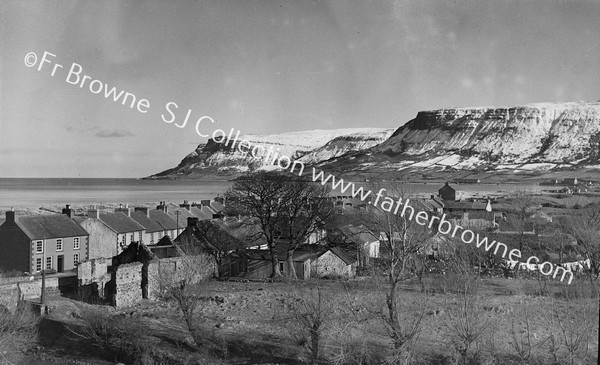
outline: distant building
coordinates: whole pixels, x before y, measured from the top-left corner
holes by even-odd
[[[456,201],[456,190],[450,186],[448,182],[446,182],[446,183],[443,187],[439,189],[439,195],[442,200],[447,201]]]
[[[477,184],[481,183],[481,180],[477,178],[465,178],[461,179],[456,179],[455,182],[457,184]]]
[[[330,244],[342,247],[348,252],[356,252],[354,256],[362,268],[370,264],[370,258],[378,258],[380,255],[380,241],[376,234],[375,234],[362,225],[360,226],[346,225],[334,230],[330,239]]]
[[[168,236],[172,239],[176,238],[177,230],[177,222],[168,215],[168,214],[161,210],[156,210],[145,207],[136,207],[133,212],[127,211],[127,214],[138,223],[145,228],[145,232],[142,237],[142,242],[146,245],[156,245],[163,237]]]
[[[146,229],[130,217],[120,212],[106,213],[100,214],[98,209],[89,209],[86,218],[80,221],[80,225],[86,229],[90,234],[89,253],[89,259],[100,258],[109,258],[118,255],[126,247],[133,242],[141,242]]]
[[[297,278],[306,280],[310,278],[331,277],[354,277],[356,273],[356,259],[342,248],[336,247],[315,252],[311,251],[295,250],[292,261]],[[272,273],[272,264],[270,250],[248,250],[246,258],[237,265],[232,266],[232,275],[240,275],[244,274],[248,279],[265,279],[270,277]],[[285,277],[289,272],[288,264],[286,260],[287,252],[283,249],[278,249],[277,255],[279,268],[281,272]]]
[[[47,270],[53,269],[59,272],[74,270],[80,262],[88,259],[88,249],[89,233],[70,217],[70,209],[67,205],[66,210],[69,214],[57,214],[24,216],[16,217],[14,211],[7,211],[5,221],[0,227],[0,268],[7,270],[15,270],[23,272],[38,273],[43,269]]]

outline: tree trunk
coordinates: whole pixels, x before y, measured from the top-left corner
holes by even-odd
[[[287,260],[288,271],[287,276],[291,279],[296,280],[297,278],[293,260],[293,256],[294,250],[288,250],[287,253],[286,262]]]
[[[401,329],[398,317],[396,292],[397,282],[393,281],[390,285],[389,293],[386,294],[386,299],[389,315],[388,319],[391,332],[391,335],[395,349],[399,349],[403,344],[401,333]]]
[[[279,260],[272,244],[268,246],[270,247],[269,248],[272,259],[272,267],[273,271],[271,275],[271,278],[278,277],[282,277],[282,274],[279,267]]]
[[[320,325],[317,323],[315,323],[310,330],[311,342],[311,364],[313,365],[317,365],[318,363],[319,353],[320,331]]]

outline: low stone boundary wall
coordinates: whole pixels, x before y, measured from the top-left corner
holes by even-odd
[[[82,300],[89,301],[107,299],[116,307],[127,307],[142,301],[144,297],[144,283],[147,291],[146,297],[153,300],[158,299],[169,285],[176,284],[184,281],[189,284],[193,284],[217,275],[217,268],[214,258],[210,255],[197,255],[157,259],[149,262],[145,271],[143,264],[138,262],[119,265],[113,273],[107,272],[107,264],[100,259],[89,260],[80,264],[78,270],[79,293]]]

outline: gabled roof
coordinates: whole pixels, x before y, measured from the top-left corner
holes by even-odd
[[[131,213],[131,218],[146,229],[146,232],[150,233],[155,232],[159,232],[163,231],[163,227],[159,223],[153,219],[147,216],[147,214],[143,211],[135,211]]]
[[[177,213],[177,210],[173,211],[168,211],[167,214],[173,219],[177,222],[177,220],[179,224],[179,228],[183,228],[187,227],[188,223],[187,218],[192,217],[192,218],[196,218],[196,216],[186,209],[184,208],[180,208],[182,209],[178,209],[179,213]]]
[[[341,259],[343,260],[346,265],[350,265],[356,262],[357,260],[345,250],[343,248],[339,247],[335,246],[337,247],[331,247],[329,250]]]
[[[208,211],[205,208],[204,210],[196,206],[192,206],[194,207],[191,207],[191,213],[193,214],[201,220],[212,220],[213,218],[212,212]]]
[[[485,210],[487,206],[487,203],[477,202],[457,201],[459,202],[453,201],[446,201],[445,204],[445,209],[454,209],[475,210]]]
[[[90,234],[78,224],[67,216],[63,214],[55,214],[51,215],[39,215],[19,217],[15,217],[15,222],[31,240],[41,239],[47,239],[69,237],[87,236]]]
[[[149,210],[150,218],[154,220],[165,230],[173,230],[177,229],[178,226],[176,220],[172,218],[166,213],[160,210]],[[181,225],[178,227],[182,227]]]
[[[364,226],[358,226],[358,227],[351,225],[347,225],[339,228],[339,229],[344,235],[347,239],[356,244],[362,245],[374,242],[378,240],[377,236],[370,231]]]
[[[211,204],[211,208],[212,208],[218,213],[222,212],[225,210],[225,206],[219,202],[217,201],[211,201],[210,206]]]
[[[124,214],[119,212],[111,213],[100,214],[99,217],[102,222],[112,230],[117,233],[127,233],[131,232],[142,231],[146,229],[141,225],[131,218]]]

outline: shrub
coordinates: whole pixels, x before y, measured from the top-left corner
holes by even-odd
[[[141,365],[153,364],[152,356],[152,346],[146,335],[147,331],[139,322],[120,318],[116,321],[114,317],[107,314],[88,310],[81,313],[82,324],[78,326],[71,325],[67,326],[68,330],[82,340],[89,341],[101,350],[104,356],[107,360],[124,362],[128,364]]]
[[[33,314],[34,313],[23,306],[19,306],[14,313],[4,307],[0,306],[0,363],[19,363],[25,351],[37,341],[39,317]]]

